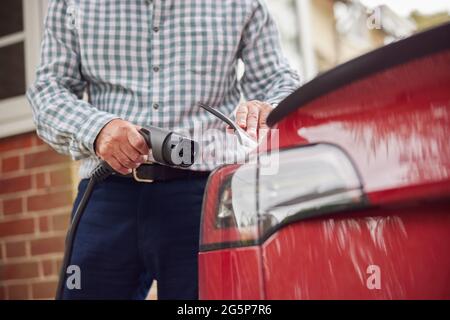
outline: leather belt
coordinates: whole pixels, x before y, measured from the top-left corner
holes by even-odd
[[[133,178],[137,181],[145,183],[161,182],[175,180],[187,180],[203,178],[207,178],[211,172],[207,171],[194,171],[175,168],[161,165],[153,163],[145,163],[138,168],[133,170],[133,173],[122,177]]]

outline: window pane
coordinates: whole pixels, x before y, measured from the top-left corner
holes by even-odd
[[[1,6],[0,13],[0,37],[13,33],[23,31],[23,19],[22,4],[22,0],[2,0],[0,6]]]
[[[23,42],[3,47],[0,47],[0,99],[22,95],[25,93],[25,81],[24,58],[24,44]]]

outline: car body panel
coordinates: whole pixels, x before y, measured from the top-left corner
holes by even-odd
[[[450,299],[450,216],[449,212],[450,202],[422,204],[418,206],[375,208],[356,213],[343,212],[327,219],[315,219],[290,225],[274,235],[263,244],[264,275],[266,299]],[[373,275],[379,278],[379,287],[377,287]]]
[[[261,289],[263,285],[263,276],[261,248],[256,246],[242,248],[218,250],[199,254],[199,285],[200,299],[208,299],[212,300],[216,299],[229,300],[256,300],[265,299],[265,292]]]
[[[358,171],[369,204],[355,211],[343,211],[307,220],[295,221],[281,228],[261,244],[238,248],[210,248],[200,253],[200,298],[206,299],[450,299],[450,52],[449,43],[441,43],[450,30],[450,24],[436,29],[433,39],[433,31],[402,41],[365,58],[357,59],[329,74],[330,78],[352,72],[352,68],[364,67],[361,61],[369,63],[373,72],[356,72],[358,76],[334,88],[325,74],[285,100],[269,119],[273,129],[278,129],[281,149],[325,143],[335,145],[344,150]],[[403,61],[395,53],[408,55],[408,44],[412,50],[421,43],[435,43],[435,50],[423,50]],[[219,189],[217,177],[233,173],[233,169],[225,167],[211,176],[212,190]],[[385,57],[397,62],[376,70],[372,67],[382,63],[383,52],[390,53]],[[210,215],[217,200],[216,193],[210,199],[207,194],[205,200],[209,209],[204,215]],[[219,241],[227,236],[228,231],[212,230],[210,239]],[[321,94],[314,92],[321,84],[327,89]],[[301,93],[311,98],[303,99]]]
[[[450,179],[450,144],[448,138],[450,134],[450,49],[382,72],[351,84],[339,90],[324,96],[301,108],[275,126],[279,130],[280,140],[280,148],[313,143],[324,142],[336,144],[345,150],[354,161],[362,177],[365,189],[368,194],[389,190],[420,185],[439,183]]]

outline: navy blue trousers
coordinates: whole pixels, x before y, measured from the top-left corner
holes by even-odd
[[[74,246],[71,264],[79,267],[81,272],[81,289],[64,289],[64,299],[142,299],[146,297],[153,280],[158,281],[158,299],[185,299],[192,300],[198,298],[198,260],[199,232],[201,208],[206,178],[155,183],[153,184],[138,183],[131,179],[112,177],[96,186],[79,226]],[[76,208],[87,185],[87,179],[80,182],[77,198],[74,205]]]

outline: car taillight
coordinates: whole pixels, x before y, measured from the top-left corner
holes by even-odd
[[[260,155],[258,161],[254,164],[226,166],[213,173],[209,180],[205,197],[202,220],[201,251],[260,244],[278,229],[289,223],[364,205],[365,199],[362,184],[357,172],[349,158],[339,147],[327,144],[317,144]]]

